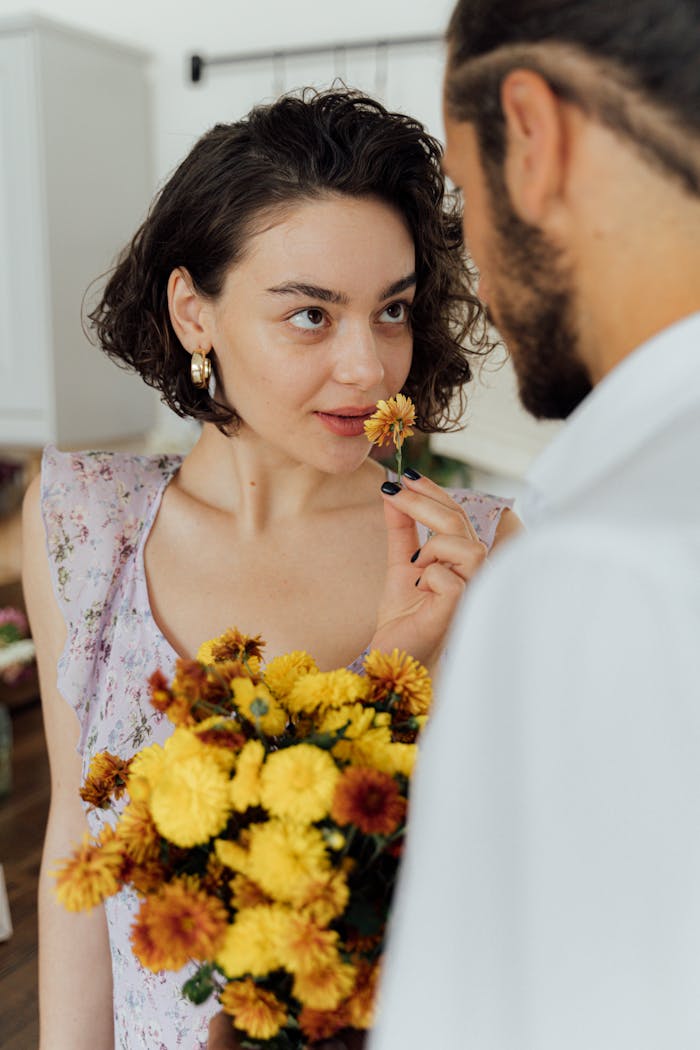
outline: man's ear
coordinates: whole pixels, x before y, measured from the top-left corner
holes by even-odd
[[[501,85],[501,103],[506,125],[506,145],[505,176],[513,207],[523,221],[538,227],[545,225],[550,209],[561,197],[565,179],[566,149],[566,124],[561,102],[541,75],[528,69],[516,69],[507,74]]]
[[[184,348],[191,354],[198,349],[208,352],[212,346],[212,337],[208,303],[195,291],[193,282],[187,270],[182,266],[172,271],[168,281],[167,292],[170,317],[173,328]]]

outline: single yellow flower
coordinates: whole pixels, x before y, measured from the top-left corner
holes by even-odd
[[[234,627],[226,630],[223,634],[205,642],[200,646],[196,656],[197,661],[207,664],[214,664],[230,660],[243,660],[247,662],[251,669],[255,671],[259,670],[260,660],[265,644],[260,635],[250,636],[244,634]]]
[[[228,983],[222,993],[220,999],[221,1005],[225,1012],[232,1016],[236,1027],[245,1032],[252,1038],[258,1040],[270,1040],[277,1034],[287,1021],[287,1008],[271,992],[259,987],[250,979]]]
[[[304,651],[295,651],[273,658],[265,667],[263,673],[265,683],[276,698],[283,702],[290,692],[298,679],[307,674],[317,672],[318,668],[313,658]]]
[[[376,650],[371,651],[364,660],[364,667],[371,686],[371,703],[383,703],[392,697],[399,713],[406,716],[425,715],[429,711],[432,700],[432,683],[426,668],[405,652],[394,649],[390,655]]]
[[[406,438],[412,436],[414,432],[412,427],[415,422],[415,407],[409,398],[399,392],[395,398],[391,398],[387,401],[381,399],[377,404],[376,410],[364,424],[365,434],[370,442],[382,446],[386,442],[392,441],[398,451]]]
[[[265,750],[263,744],[258,740],[250,740],[244,746],[239,754],[233,778],[230,783],[230,797],[233,808],[241,813],[250,807],[261,805],[261,785],[260,776],[265,756]]]
[[[340,774],[335,762],[328,752],[312,745],[302,743],[273,753],[268,756],[260,776],[262,804],[275,816],[310,823],[320,820],[328,814]]]
[[[300,826],[273,818],[264,823],[252,825],[249,830],[250,838],[247,862],[243,872],[256,882],[269,896],[278,901],[296,903],[311,879],[323,877],[329,870],[330,864],[322,832],[312,826]]]
[[[239,713],[266,734],[275,736],[283,733],[287,724],[287,714],[263,683],[256,684],[249,678],[235,678],[231,683],[235,707]]]
[[[288,709],[294,713],[310,713],[343,706],[368,697],[369,684],[366,678],[343,668],[338,670],[307,675],[299,679],[293,687],[287,701]]]
[[[283,965],[279,947],[287,926],[287,909],[277,904],[256,906],[238,911],[232,924],[227,927],[223,941],[216,955],[216,962],[230,979],[246,975],[263,976]]]
[[[123,845],[124,851],[132,861],[139,865],[158,859],[160,852],[160,836],[154,822],[148,806],[145,802],[136,800],[129,803],[120,816],[116,831],[116,837]]]
[[[127,788],[131,799],[148,799],[152,790],[162,775],[165,763],[165,751],[159,744],[153,744],[144,748],[133,757],[130,766]]]
[[[89,910],[120,890],[122,884],[120,876],[124,860],[123,844],[116,839],[112,828],[107,824],[96,840],[86,834],[80,847],[76,849],[71,857],[59,862],[60,867],[51,872],[56,881],[54,892],[60,902],[67,910],[76,912]]]
[[[185,848],[205,843],[224,828],[231,811],[229,793],[230,783],[228,775],[213,756],[207,753],[203,745],[196,742],[204,753],[194,754],[181,758],[175,763],[169,763],[153,789],[150,800],[151,814],[160,833],[176,845]]]

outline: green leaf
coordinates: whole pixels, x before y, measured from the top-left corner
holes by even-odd
[[[198,1005],[204,1003],[216,989],[216,985],[212,975],[212,966],[209,964],[203,964],[189,980],[185,982],[182,989],[183,995],[192,1002]]]

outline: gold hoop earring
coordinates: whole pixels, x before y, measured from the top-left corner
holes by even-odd
[[[191,359],[190,372],[193,385],[198,388],[203,389],[208,388],[211,375],[211,363],[204,351],[198,349],[192,354]]]

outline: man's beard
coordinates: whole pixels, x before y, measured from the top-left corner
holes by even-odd
[[[491,258],[490,284],[496,295],[491,307],[491,315],[511,354],[518,381],[520,401],[533,416],[542,419],[565,419],[592,390],[591,378],[579,357],[579,337],[575,317],[575,297],[573,277],[558,248],[547,241],[538,229],[522,221],[513,210],[506,187],[498,188],[498,180],[492,189],[491,212],[496,234],[496,258]]]

